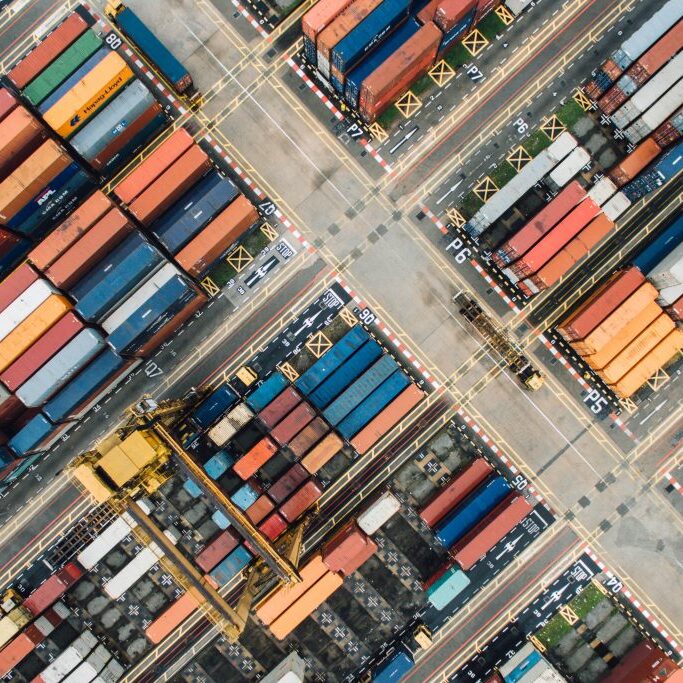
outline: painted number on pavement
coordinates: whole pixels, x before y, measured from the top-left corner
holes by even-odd
[[[472,64],[473,65],[465,65],[467,75],[473,82],[477,82],[485,80],[485,76],[476,65]]]
[[[453,252],[456,263],[463,264],[471,257],[472,253],[470,249],[466,247],[462,239],[456,237],[446,248],[447,250],[452,250]]]
[[[521,117],[517,118],[511,125],[515,126],[519,135],[523,135],[526,134],[529,128],[529,124]]]
[[[145,374],[150,378],[159,376],[163,374],[163,370],[156,362],[150,361],[145,365],[144,370]]]
[[[584,397],[583,401],[590,406],[590,410],[595,414],[600,414],[604,408],[608,408],[608,401],[597,389],[593,389]]]
[[[112,50],[116,50],[122,45],[122,40],[113,32],[111,32],[106,35],[105,41],[109,46]]]

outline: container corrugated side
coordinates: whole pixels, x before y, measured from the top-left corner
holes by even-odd
[[[47,281],[40,279],[32,284],[14,301],[0,313],[0,340],[2,340],[56,291]]]
[[[104,584],[103,589],[111,599],[118,599],[128,590],[158,562],[163,553],[158,549],[156,554],[150,547],[145,547],[133,558],[116,574]]]
[[[18,106],[0,122],[0,172],[3,177],[13,171],[31,155],[42,143],[46,136],[46,130],[24,107]]]
[[[352,0],[319,0],[302,16],[302,27],[304,35],[315,44],[318,34],[327,26],[343,11],[354,1]]]

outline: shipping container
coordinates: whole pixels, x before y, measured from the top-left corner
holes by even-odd
[[[4,677],[8,674],[26,657],[32,652],[35,647],[35,643],[30,639],[26,633],[21,633],[4,647],[0,652],[0,676]]]
[[[576,176],[583,169],[590,166],[591,162],[591,156],[588,151],[581,147],[577,147],[559,164],[552,170],[548,176],[548,183],[551,188],[562,188]]]
[[[411,654],[405,647],[401,646],[398,650],[391,654],[389,658],[385,660],[372,672],[372,679],[373,683],[395,683],[405,676],[414,666],[414,662]],[[519,2],[522,0],[514,0],[514,2]]]
[[[284,390],[289,385],[287,380],[280,372],[275,371],[257,388],[253,392],[247,396],[245,400],[254,412],[260,412]]]
[[[329,427],[322,418],[316,417],[303,429],[293,438],[288,442],[288,448],[297,460],[302,457],[329,432]]]
[[[277,539],[287,528],[287,523],[277,512],[273,512],[264,522],[258,525],[259,530],[264,534],[264,536],[272,541]]]
[[[306,661],[295,651],[293,651],[273,669],[261,679],[261,683],[304,683],[305,679]]]
[[[533,0],[505,0],[505,4],[507,8],[511,11],[513,15],[517,16],[522,13],[524,9],[530,5]]]
[[[233,464],[235,460],[234,456],[226,451],[222,450],[215,454],[204,463],[203,468],[209,477],[215,481],[226,472],[229,467]]]
[[[11,173],[31,155],[44,141],[47,135],[46,129],[23,107],[18,106],[0,122],[0,174],[4,177]]]
[[[0,121],[3,121],[7,115],[13,111],[19,104],[19,103],[15,96],[6,88],[0,88]]]
[[[446,608],[471,582],[465,573],[458,568],[452,567],[447,570],[439,579],[428,588],[427,595],[429,603],[436,609],[440,611]]]
[[[310,475],[308,471],[299,463],[294,463],[268,490],[268,496],[279,505],[298,488]]]
[[[236,198],[239,192],[236,186],[228,179],[223,177],[216,171],[211,171],[179,199],[180,200],[158,219],[152,226],[152,232],[166,248],[170,253],[175,254],[206,227],[210,221]]]
[[[670,252],[648,272],[647,276],[650,281],[660,290],[671,287],[676,287],[683,284],[683,244],[678,244],[676,247],[672,248]]]
[[[240,403],[233,408],[218,422],[209,431],[207,435],[212,442],[221,448],[227,442],[253,418],[253,412],[246,404]]]
[[[8,77],[17,88],[22,89],[42,71],[47,67],[81,35],[88,29],[88,24],[78,13],[72,13],[58,26],[47,35],[8,73]]]
[[[46,301],[49,296],[55,293],[55,289],[46,281],[41,279],[33,283],[0,313],[0,340],[3,339],[42,304]]]
[[[48,110],[43,115],[44,120],[59,136],[67,139],[80,129],[96,112],[130,82],[134,77],[134,73],[117,52],[111,52],[89,72],[67,93]]]
[[[195,561],[198,566],[206,573],[210,572],[216,565],[236,548],[240,541],[240,536],[231,528],[219,532],[203,550],[196,556]]]
[[[348,442],[360,431],[399,394],[410,384],[410,378],[401,370],[397,370],[356,407],[337,425],[337,430]]]
[[[302,16],[302,29],[305,37],[315,46],[319,34],[327,26],[355,0],[319,0]]]
[[[184,270],[196,278],[200,278],[215,262],[258,218],[258,214],[255,208],[244,195],[239,195],[230,205],[219,214],[195,237],[180,251],[176,254],[175,259]]]
[[[149,625],[145,629],[145,634],[150,641],[155,644],[159,643],[170,634],[202,604],[205,600],[199,592],[191,588],[179,598]]]
[[[116,600],[126,593],[138,580],[148,573],[153,566],[159,563],[159,559],[163,556],[164,552],[153,543],[152,546],[145,547],[118,572],[104,584],[103,588],[105,592],[111,599]]]
[[[116,517],[112,523],[107,527],[77,555],[78,562],[87,570],[93,569],[113,548],[130,535],[133,527],[137,524],[130,515],[126,514],[124,516]]]
[[[193,138],[182,126],[172,133],[160,144],[121,182],[114,189],[114,193],[124,203],[129,204],[146,189],[165,171],[195,144]]]
[[[233,469],[243,480],[247,480],[264,464],[277,452],[277,446],[272,439],[266,436],[262,439],[234,464]]]
[[[433,24],[426,24],[420,28],[410,37],[388,58],[363,81],[358,99],[358,106],[363,120],[370,124],[396,100],[409,90],[414,81],[422,75],[435,63],[441,42],[441,31]]]
[[[683,79],[675,84],[672,88],[637,119],[624,132],[625,137],[630,143],[635,145],[665,122],[667,118],[680,108],[683,104]]]
[[[312,474],[316,473],[342,449],[343,443],[339,436],[331,432],[306,455],[301,460],[301,464]]]
[[[618,192],[601,207],[605,215],[614,222],[632,205],[630,201],[621,191]]]
[[[239,398],[227,384],[223,384],[212,391],[194,410],[191,415],[192,421],[201,429],[208,429],[216,420],[236,403]]]
[[[660,290],[657,302],[664,306],[668,306],[674,304],[683,294],[683,284],[665,288]]]
[[[39,587],[32,591],[22,604],[23,607],[28,610],[36,618],[55,602],[81,578],[84,571],[73,562],[69,562],[61,569],[51,576],[43,583]]]
[[[163,43],[130,8],[125,7],[114,15],[114,20],[124,34],[139,48],[142,53],[178,93],[184,93],[193,86],[192,78],[188,71]]]
[[[683,242],[683,215],[677,217],[672,224],[661,233],[632,260],[633,265],[645,276],[654,268]]]
[[[279,512],[285,520],[291,524],[295,521],[322,496],[323,490],[319,482],[312,478],[304,484],[290,497],[279,507]]]
[[[643,681],[649,682],[671,680],[670,675],[678,670],[677,665],[653,643],[646,639],[643,639],[627,652],[620,660],[606,675],[602,680],[603,683],[633,683]],[[653,678],[654,674],[658,678]]]
[[[601,206],[604,204],[616,193],[617,189],[616,185],[607,177],[603,177],[588,191],[588,195],[597,205]]]
[[[103,45],[101,38],[93,30],[87,30],[41,72],[23,91],[22,95],[36,107],[73,73]]]
[[[252,558],[252,555],[242,544],[236,548],[212,570],[209,574],[214,581],[221,587],[227,584],[245,568]]]
[[[245,510],[246,514],[252,523],[256,525],[262,522],[274,509],[275,505],[271,499],[265,494],[263,494]]]
[[[470,494],[453,510],[444,517],[437,525],[435,535],[445,548],[451,548],[505,498],[510,492],[510,487],[502,476],[493,476]]]
[[[384,355],[367,370],[362,374],[323,411],[323,416],[328,423],[334,426],[340,422],[394,372],[398,369],[398,365],[390,355]]]
[[[395,514],[400,510],[401,504],[394,494],[390,491],[386,491],[357,516],[358,527],[366,534],[371,535],[375,533]]]
[[[58,428],[40,413],[35,416],[11,438],[8,444],[11,449],[18,455],[22,457],[29,454],[46,450],[51,439]]]
[[[271,429],[302,401],[301,396],[294,388],[289,387],[282,392],[262,410],[258,414],[260,421],[266,426]]]
[[[300,431],[308,425],[315,416],[315,411],[308,403],[303,402],[298,405],[272,429],[271,436],[276,442],[282,446],[288,444],[290,440],[296,436]]]
[[[382,356],[382,347],[373,339],[370,339],[356,350],[333,370],[329,372],[327,377],[309,396],[310,402],[321,410],[328,406],[374,363]]]
[[[442,0],[438,5],[434,17],[434,22],[441,30],[445,34],[449,32],[452,28],[469,14],[476,10],[477,0]]]
[[[0,282],[0,311],[3,311],[30,286],[39,278],[38,273],[28,264],[22,264],[9,275]]]
[[[73,647],[69,647],[58,655],[41,673],[39,677],[36,677],[40,683],[58,683],[64,679],[68,674],[82,663],[82,657]]]

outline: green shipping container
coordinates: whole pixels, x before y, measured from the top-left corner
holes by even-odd
[[[102,40],[92,30],[88,30],[43,71],[24,89],[23,94],[35,107],[46,98],[73,73],[92,55],[102,46]]]

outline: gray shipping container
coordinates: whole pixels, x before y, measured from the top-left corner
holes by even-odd
[[[636,144],[652,132],[659,126],[683,104],[683,80],[681,80],[651,107],[625,131],[626,138],[633,144]]]
[[[33,407],[40,406],[55,393],[96,355],[106,343],[100,334],[91,329],[84,329],[77,335],[22,385],[16,390],[16,395],[26,406]]]
[[[93,160],[118,135],[153,104],[154,98],[146,86],[140,80],[136,80],[113,100],[71,139],[71,145],[87,160]]]

